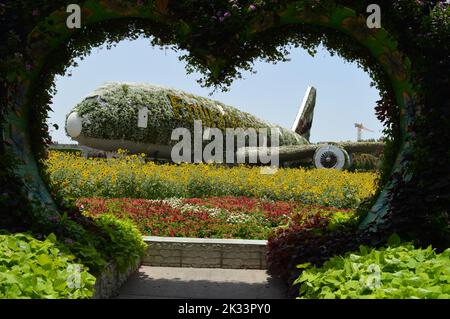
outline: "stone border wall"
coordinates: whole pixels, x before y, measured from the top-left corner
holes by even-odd
[[[143,239],[148,245],[148,250],[147,254],[143,259],[142,264],[148,266],[179,267],[212,268],[253,269],[266,269],[267,265],[266,261],[267,245],[267,240],[252,240],[218,239],[182,238],[177,237],[173,238],[163,237],[148,237],[144,236]]]
[[[140,258],[124,272],[119,272],[115,264],[111,262],[105,269],[97,278],[94,289],[94,294],[91,299],[108,299],[117,296],[122,285],[128,280],[129,276],[139,268],[141,263]]]

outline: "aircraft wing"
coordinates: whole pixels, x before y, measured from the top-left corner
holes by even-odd
[[[349,154],[354,153],[362,153],[378,155],[383,151],[384,143],[380,142],[346,142],[342,143],[316,144],[280,146],[278,149],[280,162],[292,161],[313,162],[316,151],[320,148],[328,149],[330,145],[334,145],[341,149],[345,149]],[[239,149],[237,153],[245,156],[246,163],[252,155],[257,156],[259,152],[267,152],[267,150],[256,147],[248,147],[243,149]]]
[[[280,162],[291,161],[300,161],[311,162],[313,158],[315,152],[317,148],[321,146],[325,146],[327,144],[309,144],[305,145],[298,145],[280,146],[278,149]],[[248,148],[238,150],[237,153],[242,155],[244,151],[244,155],[247,162],[251,155],[257,155],[261,151],[267,154],[267,150],[257,147],[246,147]]]
[[[308,161],[312,160],[317,149],[331,145],[335,144],[337,146],[346,150],[349,154],[354,153],[362,153],[376,155],[380,155],[384,148],[385,144],[381,142],[344,142],[342,143],[318,144],[301,145],[285,146],[279,146],[279,151],[280,161],[303,160]]]
[[[342,143],[337,143],[337,145],[343,148],[349,153],[361,153],[377,155],[381,154],[384,148],[385,143],[381,142],[344,142]]]
[[[281,146],[279,149],[279,156],[281,162],[286,161],[292,161],[296,160],[301,161],[311,162],[313,158],[315,152],[319,147],[325,145],[313,144],[303,145]]]
[[[354,153],[362,153],[375,155],[379,156],[382,152],[385,144],[381,142],[345,142],[341,143],[317,144],[302,145],[282,146],[279,147],[279,156],[281,162],[286,161],[296,160],[307,161],[312,161],[316,150],[322,147],[326,147],[329,145],[335,145],[341,148],[346,150],[349,154]]]

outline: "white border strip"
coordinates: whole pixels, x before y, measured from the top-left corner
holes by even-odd
[[[220,244],[243,245],[258,245],[263,246],[267,245],[267,240],[254,240],[232,239],[225,239],[203,238],[196,238],[174,237],[166,237],[146,236],[142,236],[143,240],[146,242],[152,242],[183,243],[187,243],[210,244]]]

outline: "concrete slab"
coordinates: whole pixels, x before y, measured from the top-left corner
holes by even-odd
[[[121,289],[118,298],[123,299],[151,299],[170,298],[193,299],[205,298],[206,299],[285,299],[287,288],[281,280],[275,279],[269,276],[265,270],[218,269],[196,268],[164,267],[158,267],[142,266],[139,270],[133,274]]]

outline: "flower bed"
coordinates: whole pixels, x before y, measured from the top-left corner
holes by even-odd
[[[77,205],[84,210],[87,215],[96,215],[111,214],[123,219],[131,219],[137,226],[143,235],[180,237],[221,238],[260,239],[267,239],[270,233],[278,227],[285,226],[291,223],[300,223],[308,216],[312,215],[324,218],[334,217],[347,219],[355,215],[352,210],[331,208],[301,204],[297,202],[269,201],[243,197],[215,197],[203,199],[179,199],[175,198],[163,200],[124,199],[79,199]]]
[[[332,170],[281,169],[274,175],[260,175],[260,167],[251,167],[241,166],[232,168],[202,164],[158,165],[152,162],[145,163],[142,157],[134,155],[116,159],[85,159],[72,154],[51,152],[46,162],[50,185],[54,192],[68,198],[132,198],[161,199],[175,197],[190,198],[194,197],[241,196],[287,201],[291,200],[307,204],[348,208],[356,208],[363,200],[375,194],[377,174],[371,173],[355,173]]]

